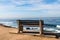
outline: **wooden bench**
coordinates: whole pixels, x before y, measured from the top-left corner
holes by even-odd
[[[23,34],[23,25],[35,26],[38,25],[40,28],[40,32],[39,32],[41,36],[43,30],[43,26],[44,24],[43,20],[17,20],[18,26],[18,33],[21,33],[22,31]],[[20,31],[21,31],[21,32],[20,32]]]

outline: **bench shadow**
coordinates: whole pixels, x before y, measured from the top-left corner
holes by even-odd
[[[35,35],[34,33],[34,35],[27,33],[20,33],[16,32],[18,33],[14,32],[8,32],[11,34],[19,34],[23,35],[21,34],[26,35],[30,35],[36,37],[34,36],[38,37],[42,37],[53,38],[57,38],[55,36],[45,35],[40,36],[42,35]]]
[[[38,37],[42,37],[53,38],[57,38],[54,36],[47,35],[49,36],[44,35],[40,36],[42,35],[32,35]]]
[[[11,34],[23,34],[21,33],[16,32],[18,33],[15,32],[8,32]]]

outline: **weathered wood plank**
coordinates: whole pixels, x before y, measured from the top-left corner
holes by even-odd
[[[20,20],[23,25],[39,25],[39,20]]]
[[[17,20],[18,26],[18,33],[22,33],[23,31],[23,26],[20,20]]]
[[[39,24],[40,30],[40,35],[44,34],[43,33],[43,23],[44,25],[43,20],[39,20]]]

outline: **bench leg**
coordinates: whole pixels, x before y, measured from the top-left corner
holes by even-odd
[[[57,34],[56,36],[57,40],[59,37]]]

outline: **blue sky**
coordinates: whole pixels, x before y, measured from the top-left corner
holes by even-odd
[[[31,18],[38,17],[60,17],[60,0],[0,0],[0,18],[24,18],[33,17]]]

